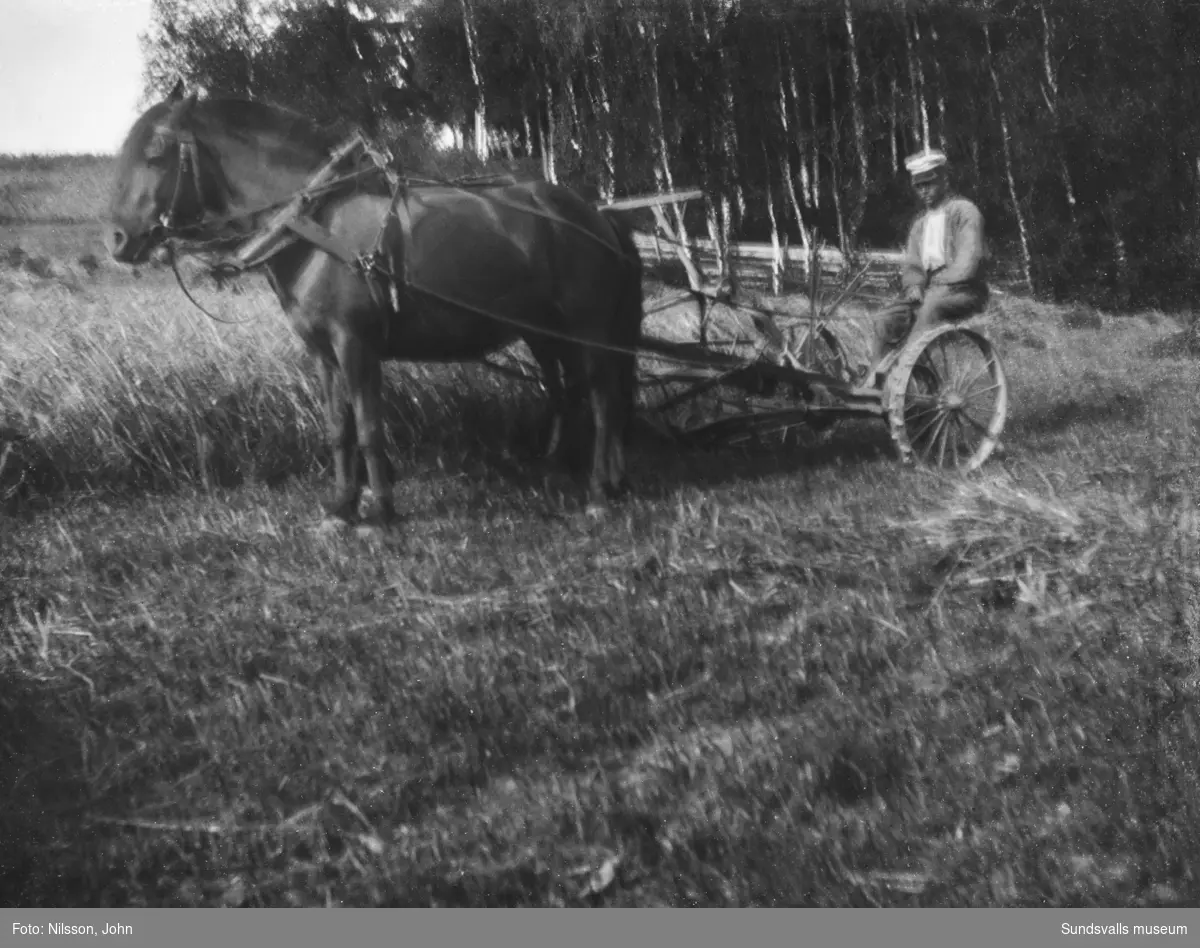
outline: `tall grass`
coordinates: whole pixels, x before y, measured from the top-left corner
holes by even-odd
[[[116,294],[79,294],[51,281],[12,294],[0,322],[7,343],[0,364],[0,394],[9,427],[27,434],[0,477],[0,489],[13,493],[20,483],[39,492],[109,488],[168,490],[182,485],[233,486],[247,481],[270,483],[322,469],[327,454],[324,417],[313,365],[266,285],[257,281],[216,310],[237,320],[235,325],[216,324],[185,300],[173,280],[160,274],[126,286]],[[442,421],[457,415],[518,410],[527,392],[480,367],[393,365],[389,366],[385,408],[392,451],[411,452],[425,443],[454,444],[463,436]]]

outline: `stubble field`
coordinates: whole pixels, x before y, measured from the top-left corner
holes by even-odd
[[[190,307],[167,272],[91,267],[96,228],[23,221],[0,228],[0,250],[23,246],[0,271],[0,903],[26,905],[1196,905],[1200,898],[1197,677],[1200,638],[1195,497],[1200,377],[1178,320],[1156,313],[1119,317],[999,296],[979,324],[1000,347],[1013,388],[1005,455],[966,480],[897,465],[882,426],[846,424],[803,445],[681,451],[641,428],[630,460],[636,491],[600,523],[587,520],[576,484],[530,454],[537,390],[472,367],[395,367],[389,375],[389,428],[403,526],[380,540],[318,534],[319,502],[330,487],[314,378],[264,284],[219,299],[244,325],[216,326]],[[665,314],[648,331],[681,331],[680,315]]]

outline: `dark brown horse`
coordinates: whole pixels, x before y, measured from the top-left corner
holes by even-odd
[[[550,399],[551,443],[564,425],[591,417],[589,499],[594,505],[624,485],[626,440],[633,410],[635,356],[623,351],[638,345],[643,314],[640,259],[628,228],[567,189],[541,181],[483,186],[425,185],[397,188],[378,168],[351,165],[338,171],[305,209],[318,236],[287,228],[269,232],[259,259],[292,325],[319,361],[337,487],[327,513],[344,521],[356,517],[364,477],[376,499],[370,516],[389,520],[394,512],[381,420],[382,361],[472,361],[523,338],[539,362]],[[293,113],[252,101],[199,100],[180,87],[137,119],[120,151],[110,207],[110,250],[115,260],[138,264],[171,237],[234,252],[263,241],[264,221],[328,167],[339,139]],[[353,266],[380,251],[392,264],[389,294],[374,269]]]

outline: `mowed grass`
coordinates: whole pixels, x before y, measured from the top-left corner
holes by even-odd
[[[93,220],[103,211],[115,160],[109,156],[75,155],[52,156],[42,155],[0,155],[0,223],[43,222],[77,222]]]
[[[0,294],[0,789],[0,887],[5,905],[1195,905],[1200,895],[1196,680],[1200,627],[1196,564],[1197,367],[1173,320],[1153,313],[1071,331],[1072,313],[1006,296],[980,324],[1000,347],[1013,387],[1005,456],[967,480],[897,465],[882,425],[848,424],[802,443],[707,451],[673,448],[640,429],[630,462],[637,491],[598,523],[584,517],[578,485],[528,449],[542,403],[536,389],[472,367],[395,367],[389,372],[389,434],[403,526],[379,540],[316,532],[329,477],[313,374],[265,288],[251,281],[242,295],[204,297],[242,325],[218,327],[190,308],[168,275],[115,273],[82,287],[21,276]],[[653,332],[684,331],[680,316],[647,323]]]

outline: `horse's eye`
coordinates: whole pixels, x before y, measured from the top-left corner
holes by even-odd
[[[165,157],[167,150],[167,142],[166,137],[163,133],[159,132],[152,137],[145,150],[145,157],[148,163],[152,165],[162,163]]]

